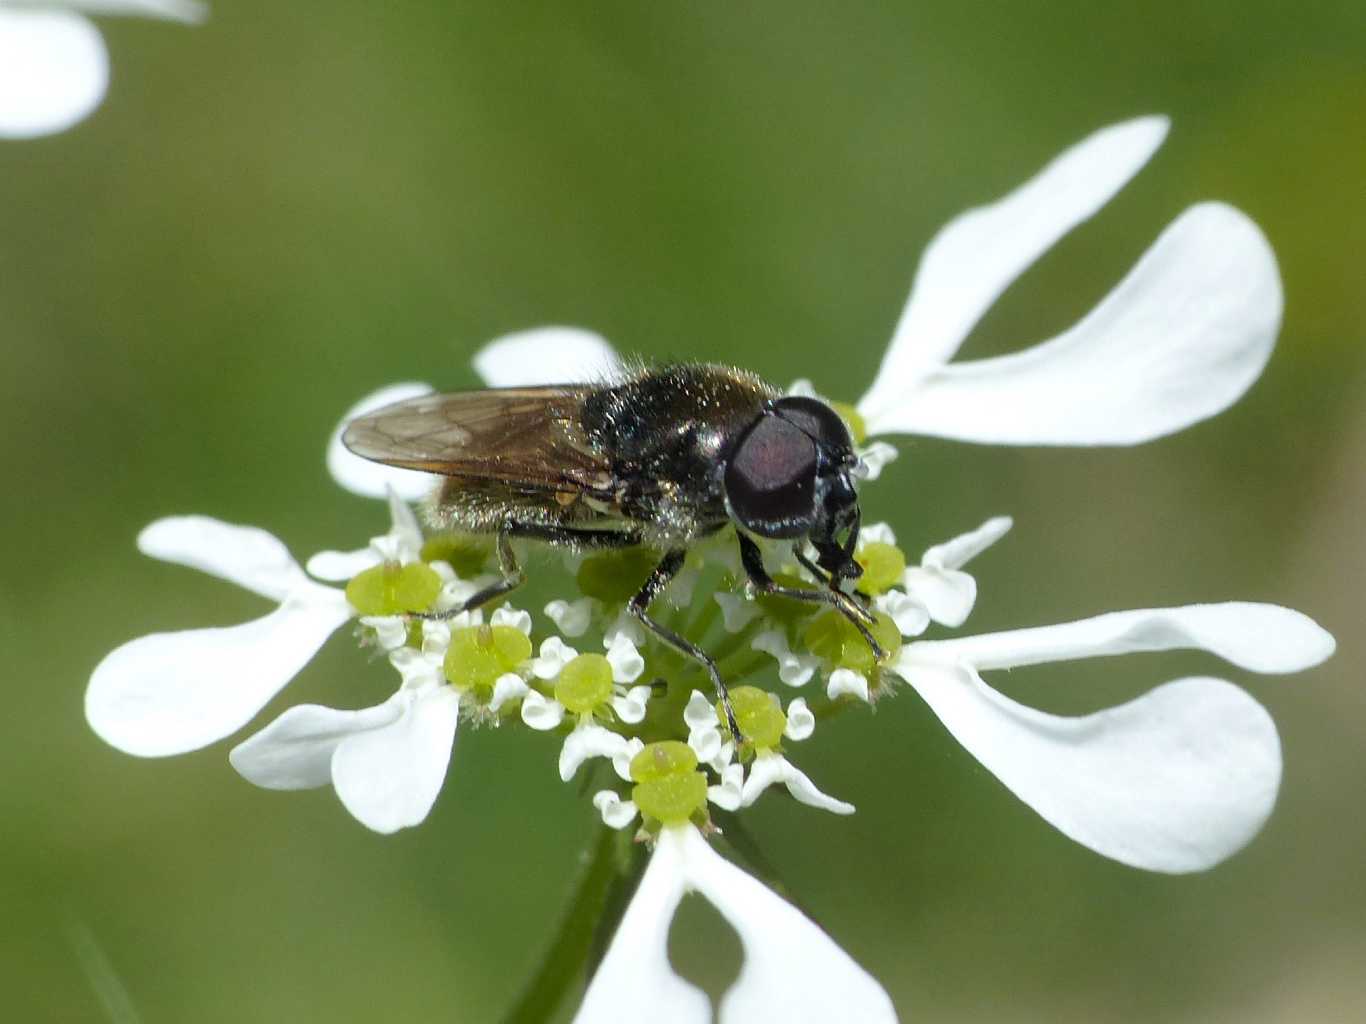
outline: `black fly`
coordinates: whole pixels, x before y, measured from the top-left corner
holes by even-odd
[[[861,523],[854,478],[858,462],[847,427],[832,407],[812,397],[786,396],[751,373],[718,365],[685,364],[631,372],[617,382],[482,390],[410,398],[361,417],[347,425],[342,442],[355,454],[377,462],[445,477],[426,512],[433,527],[496,537],[503,579],[477,593],[449,615],[479,607],[517,587],[525,578],[510,545],[511,538],[528,538],[579,549],[645,548],[661,552],[661,561],[629,603],[629,609],[652,633],[705,666],[725,709],[733,735],[740,737],[725,685],[713,659],[698,646],[649,617],[650,605],[682,567],[689,545],[733,522],[745,571],[756,592],[832,605],[856,626],[878,659],[884,654],[868,628],[873,619],[861,601],[842,587],[863,571],[853,557]],[[773,581],[753,537],[792,540],[795,557],[824,585],[822,589],[790,588]],[[808,541],[817,555],[813,564],[803,549]]]

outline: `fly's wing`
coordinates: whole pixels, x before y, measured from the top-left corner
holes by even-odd
[[[578,490],[609,494],[613,487],[610,464],[592,449],[579,424],[578,409],[591,386],[565,385],[540,387],[496,389],[423,396],[399,402],[353,420],[343,433],[343,444],[354,454],[383,464],[447,476],[500,481],[519,488],[545,491]]]

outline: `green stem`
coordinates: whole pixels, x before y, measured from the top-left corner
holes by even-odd
[[[527,983],[516,1003],[503,1018],[504,1024],[545,1024],[571,993],[596,969],[644,868],[645,860],[641,850],[634,848],[627,834],[602,826],[591,848],[586,852],[583,868],[568,906],[536,972]]]

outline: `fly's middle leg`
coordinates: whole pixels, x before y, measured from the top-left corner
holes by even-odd
[[[667,553],[638,592],[628,603],[628,609],[642,624],[663,641],[701,664],[710,677],[717,695],[721,701],[731,734],[738,746],[743,740],[726,686],[715,661],[703,649],[651,618],[648,613],[649,606],[684,565],[685,549],[675,549]]]

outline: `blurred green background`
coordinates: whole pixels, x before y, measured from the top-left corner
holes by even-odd
[[[0,143],[0,463],[5,469],[0,635],[8,669],[0,741],[0,1018],[108,1021],[91,979],[112,971],[143,1021],[494,1020],[512,1001],[561,909],[593,811],[554,776],[554,742],[520,732],[461,733],[447,787],[425,826],[385,839],[351,821],[330,794],[256,791],[225,764],[226,744],[170,761],[138,761],[106,747],[85,728],[81,695],[102,654],[143,632],[242,621],[267,607],[231,585],[139,557],[133,537],[153,517],[192,510],[270,528],[299,553],[356,545],[384,528],[381,507],[337,491],[323,471],[322,445],[341,410],[374,386],[405,378],[472,387],[468,356],[492,335],[545,322],[592,326],[630,353],[737,361],[779,382],[810,375],[828,395],[855,399],[872,376],[925,241],[952,214],[1005,192],[1093,128],[1153,110],[1173,115],[1174,133],[1147,172],[1014,286],[973,335],[965,356],[1008,351],[1052,335],[1090,308],[1185,205],[1220,197],[1251,213],[1277,248],[1288,294],[1284,333],[1264,377],[1232,411],[1175,437],[1134,450],[998,450],[918,440],[866,499],[869,520],[889,519],[912,552],[1006,511],[1016,531],[980,563],[976,630],[1045,623],[1123,607],[1244,597],[1304,609],[1339,636],[1338,657],[1305,676],[1253,678],[1201,656],[1151,656],[1024,670],[994,681],[1014,697],[1057,712],[1094,710],[1192,670],[1239,680],[1270,708],[1282,732],[1287,768],[1278,811],[1251,847],[1208,875],[1172,878],[1129,870],[1080,848],[1034,816],[955,744],[913,694],[822,732],[800,762],[826,790],[857,802],[859,814],[837,821],[778,798],[758,805],[750,824],[809,911],[892,992],[904,1020],[1089,1021],[1325,1021],[1357,1019],[1366,997],[1366,859],[1359,593],[1366,578],[1366,297],[1366,22],[1359,2],[951,3],[270,3],[222,1],[204,27],[104,19],[114,76],[106,104],[76,130],[44,141]],[[337,639],[260,720],[305,699],[359,707],[388,694],[393,675]],[[689,903],[672,936],[680,968],[716,988],[734,974],[736,945],[715,915]]]

